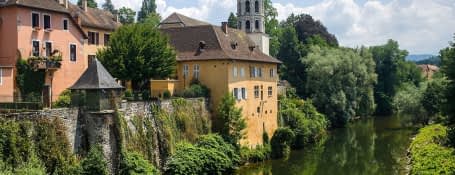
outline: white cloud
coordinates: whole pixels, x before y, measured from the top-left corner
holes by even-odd
[[[455,0],[393,0],[386,3],[375,0],[368,1],[363,4],[359,4],[351,0],[325,0],[317,4],[306,7],[299,7],[291,3],[284,4],[278,3],[273,3],[279,13],[279,19],[283,20],[292,13],[298,14],[303,13],[310,14],[316,19],[322,21],[329,31],[335,34],[340,41],[341,45],[353,47],[364,45],[372,45],[383,44],[389,39],[393,39],[398,40],[402,48],[406,49],[412,53],[431,53],[436,54],[438,50],[446,46],[455,31]]]

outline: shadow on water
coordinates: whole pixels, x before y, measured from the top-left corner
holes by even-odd
[[[330,132],[329,136],[322,143],[297,151],[292,152],[290,158],[286,160],[274,160],[258,164],[254,164],[242,167],[236,173],[240,175],[335,175],[382,175],[405,174],[406,156],[406,151],[411,141],[411,137],[418,129],[408,122],[411,121],[406,117],[377,117],[358,121],[349,125],[345,128],[336,129]]]

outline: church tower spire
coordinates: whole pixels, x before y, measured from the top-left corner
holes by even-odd
[[[265,32],[265,17],[264,0],[237,0],[237,7],[238,25],[238,29],[243,31],[247,33],[250,38],[263,53],[269,55],[269,40],[270,40],[268,36]]]

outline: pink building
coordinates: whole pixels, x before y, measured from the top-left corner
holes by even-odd
[[[43,89],[42,94],[45,104],[48,104],[57,99],[60,93],[75,83],[86,69],[88,66],[88,59],[84,50],[84,44],[87,40],[88,36],[81,24],[83,21],[80,16],[85,15],[72,15],[73,10],[69,7],[75,5],[69,4],[68,0],[0,0],[0,102],[11,102],[15,100],[14,96],[18,96],[20,94],[15,82],[15,78],[17,74],[15,66],[18,59],[41,58],[49,58],[54,53],[58,53],[62,59],[60,67],[49,67],[49,65],[38,68],[46,71],[45,85]],[[107,20],[113,20],[112,17]]]

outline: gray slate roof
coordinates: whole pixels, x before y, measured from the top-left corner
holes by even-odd
[[[69,89],[73,90],[86,90],[107,89],[123,89],[123,87],[119,85],[111,75],[98,60],[95,60],[94,63],[91,63],[88,68],[82,75],[76,83]]]
[[[174,13],[172,14],[161,22],[160,25],[161,28],[165,28],[184,27],[197,26],[210,25],[209,23],[201,21],[182,15],[178,13]]]

